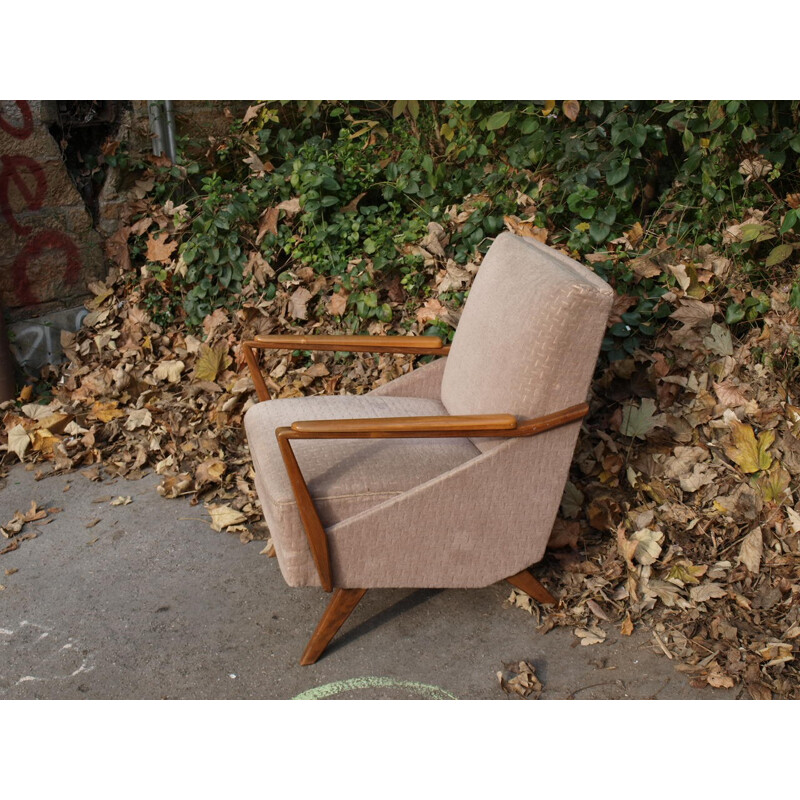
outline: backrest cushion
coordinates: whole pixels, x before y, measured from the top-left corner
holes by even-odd
[[[605,282],[581,264],[531,238],[504,233],[497,238],[485,256],[472,287],[456,331],[442,380],[441,399],[450,414],[510,413],[525,420],[585,402],[614,294]],[[474,443],[484,451],[494,446],[498,440],[476,439]]]

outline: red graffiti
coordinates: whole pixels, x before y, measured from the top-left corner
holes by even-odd
[[[20,111],[22,118],[22,127],[18,127],[11,124],[0,115],[0,128],[7,133],[12,136],[19,139],[26,139],[33,131],[33,118],[29,103],[25,101],[15,101]]]
[[[21,155],[12,156],[3,155],[0,160],[0,213],[13,231],[20,236],[27,236],[33,227],[21,224],[15,216],[25,210],[38,211],[42,209],[47,193],[47,180],[42,166],[29,157]],[[29,269],[32,262],[44,254],[53,251],[60,252],[64,259],[63,284],[70,287],[78,282],[81,270],[81,260],[78,248],[72,239],[63,232],[49,230],[33,235],[25,244],[14,260],[12,269],[17,299],[21,305],[34,305],[40,300],[32,285]],[[16,101],[22,117],[22,127],[14,126],[0,116],[0,129],[17,139],[26,139],[33,133],[33,118],[29,104],[25,101]],[[13,185],[25,204],[20,210],[12,208],[11,190]]]
[[[61,251],[65,257],[65,266],[63,275],[64,285],[71,286],[78,282],[80,276],[81,264],[80,254],[77,247],[70,237],[63,233],[56,231],[44,231],[28,241],[23,249],[16,258],[13,265],[13,274],[18,298],[23,305],[32,305],[40,301],[32,288],[29,275],[29,266],[31,262],[48,250]]]
[[[0,159],[1,170],[0,171],[0,212],[13,230],[20,235],[26,235],[31,231],[31,227],[20,224],[16,219],[11,203],[10,191],[12,183],[16,185],[18,191],[25,203],[25,210],[37,211],[41,209],[45,198],[47,186],[46,178],[42,167],[34,160],[26,156],[11,156],[3,155]],[[35,190],[31,189],[30,185],[31,181],[26,179],[26,173],[35,183]]]

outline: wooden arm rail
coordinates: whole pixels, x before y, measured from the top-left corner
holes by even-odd
[[[291,439],[395,438],[486,437],[514,437],[535,435],[579,420],[588,413],[588,404],[582,403],[563,410],[518,424],[515,417],[507,414],[440,417],[371,418],[365,419],[297,421],[290,427],[276,428],[276,435],[311,551],[323,588],[327,592],[332,591],[333,585],[327,536],[291,446]]]
[[[440,433],[456,432],[460,436],[464,436],[464,430],[488,430],[493,432],[511,430],[517,428],[517,419],[512,415],[500,414],[496,415],[453,416],[428,416],[408,417],[297,421],[292,424],[291,428],[293,432],[305,434],[352,438],[358,435],[377,436],[393,433],[414,434],[422,436],[434,435]]]
[[[446,356],[451,348],[443,345],[439,337],[427,336],[313,335],[259,335],[252,340],[242,341],[241,347],[252,376],[257,393],[260,401],[270,400],[270,396],[258,366],[255,353],[255,349],[284,350],[339,351],[412,354]]]

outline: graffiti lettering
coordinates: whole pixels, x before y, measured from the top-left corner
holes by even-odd
[[[31,286],[28,270],[31,262],[48,250],[61,251],[65,257],[64,282],[67,286],[74,285],[79,280],[81,264],[79,251],[74,242],[65,234],[55,231],[45,231],[28,241],[13,263],[13,272],[17,295],[23,305],[32,305],[40,301]]]
[[[0,115],[0,128],[7,133],[15,138],[22,139],[26,139],[33,131],[33,119],[30,105],[25,101],[15,101],[22,117],[22,126],[18,127],[11,124]]]
[[[15,233],[25,237],[32,231],[32,227],[24,225],[15,217],[24,210],[39,211],[43,207],[47,192],[47,180],[42,166],[33,159],[23,155],[3,155],[0,159],[0,214]],[[81,260],[78,248],[72,239],[62,232],[51,230],[36,234],[27,241],[16,257],[12,266],[17,299],[21,305],[33,305],[40,301],[32,285],[29,268],[36,259],[50,251],[60,252],[64,260],[63,284],[67,286],[75,285],[80,278]],[[15,101],[23,120],[21,126],[13,125],[0,115],[0,129],[15,138],[23,140],[33,134],[33,118],[30,106],[26,101]],[[24,203],[23,208],[14,208],[11,194],[13,186]]]
[[[45,198],[47,187],[46,177],[42,168],[37,162],[26,156],[11,156],[3,155],[0,159],[0,212],[13,230],[20,235],[26,235],[31,231],[31,227],[20,224],[15,217],[15,212],[12,208],[10,190],[14,183],[25,204],[24,210],[37,211],[41,209]],[[35,190],[30,188],[30,177],[35,184]],[[26,172],[29,177],[26,181]]]

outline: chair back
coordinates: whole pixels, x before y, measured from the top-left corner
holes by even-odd
[[[506,232],[499,235],[485,256],[472,287],[457,328],[442,379],[441,400],[451,415],[509,413],[525,420],[585,402],[614,295],[610,286],[586,267],[538,241]],[[498,439],[475,439],[473,444],[485,451],[497,445]]]

